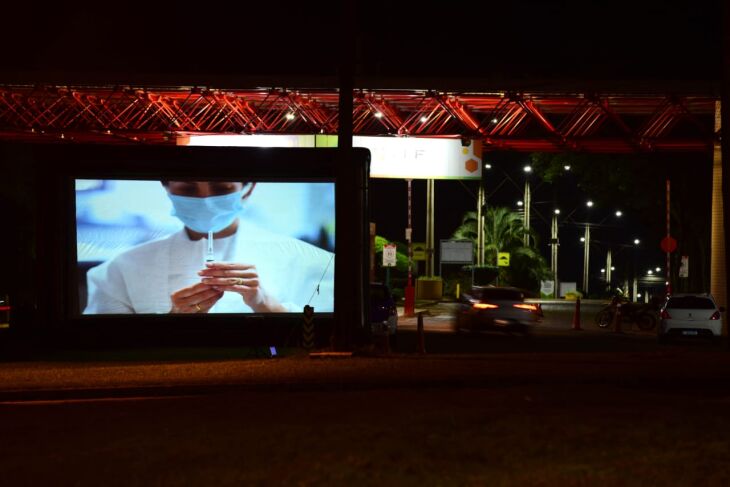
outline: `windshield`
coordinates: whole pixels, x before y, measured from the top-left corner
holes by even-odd
[[[381,301],[387,299],[389,296],[386,287],[382,286],[377,286],[371,285],[370,289],[370,293],[371,299],[373,299]]]
[[[473,289],[471,294],[476,299],[483,301],[523,301],[524,295],[520,291],[508,289]]]
[[[715,307],[713,301],[707,298],[692,296],[682,296],[680,297],[673,297],[668,300],[667,309],[714,309]]]

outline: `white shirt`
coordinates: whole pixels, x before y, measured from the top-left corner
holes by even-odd
[[[171,294],[201,281],[197,272],[205,268],[207,239],[191,240],[184,229],[166,237],[136,246],[89,270],[87,274],[89,302],[83,314],[118,314],[141,313],[150,314],[169,313],[172,308]],[[241,221],[235,235],[214,240],[214,252],[216,261],[256,265],[260,284],[267,295],[275,299],[291,312],[302,312],[304,305],[314,306],[316,312],[332,312],[334,307],[334,254],[293,238],[275,234]],[[244,303],[240,294],[228,292],[211,308],[210,313],[249,313],[253,310]]]

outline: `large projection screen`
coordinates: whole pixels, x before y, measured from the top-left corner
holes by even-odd
[[[311,306],[319,313],[332,313],[334,308],[335,232],[335,184],[333,180],[303,181],[258,181],[243,177],[223,179],[213,177],[177,178],[170,176],[164,179],[98,179],[74,178],[76,239],[75,246],[78,300],[73,307],[81,315],[180,314],[301,313],[305,306]]]

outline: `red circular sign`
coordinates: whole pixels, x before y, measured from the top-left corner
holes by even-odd
[[[677,248],[677,240],[670,236],[667,236],[661,240],[660,245],[661,249],[666,253],[670,253],[674,252]]]

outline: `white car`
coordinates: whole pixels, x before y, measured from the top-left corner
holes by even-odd
[[[726,310],[722,307],[718,307],[712,296],[708,294],[677,294],[669,297],[664,304],[660,312],[659,339],[665,339],[670,336],[694,336],[719,337],[722,333],[722,313]]]

